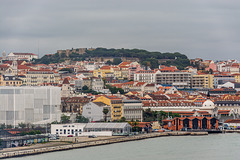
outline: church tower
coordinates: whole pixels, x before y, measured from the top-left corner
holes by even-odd
[[[12,73],[15,75],[19,74],[18,73],[18,64],[16,60],[15,59],[12,63]]]
[[[6,53],[7,52],[3,51],[2,56],[2,60],[6,60]]]
[[[61,97],[70,97],[70,84],[67,78],[64,78],[62,85],[61,93]]]

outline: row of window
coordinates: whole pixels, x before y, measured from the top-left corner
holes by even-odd
[[[19,84],[23,84],[20,82],[6,82],[6,85],[10,85],[8,84],[12,85]]]
[[[74,129],[70,129],[72,130],[68,129],[69,130],[65,129],[61,130],[63,129],[58,130],[60,129],[56,129],[56,134],[66,134],[66,133],[70,134],[71,131],[71,134],[74,134]],[[82,130],[81,129],[77,130],[79,129],[75,129],[75,133],[79,132],[81,135]],[[59,131],[60,131],[60,132],[59,133]],[[63,131],[63,132],[62,133],[62,131]]]

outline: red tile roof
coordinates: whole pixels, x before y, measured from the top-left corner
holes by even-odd
[[[64,80],[62,84],[70,84],[67,78],[64,78]]]

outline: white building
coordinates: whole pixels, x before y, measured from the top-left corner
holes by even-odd
[[[87,136],[91,135],[102,136],[123,135],[128,135],[131,131],[132,127],[126,122],[122,123],[81,123],[63,124],[52,124],[51,127],[51,134],[55,134],[61,136],[65,136],[65,137],[70,135],[73,136]]]
[[[85,127],[87,123],[74,123],[70,124],[52,124],[51,127],[51,134],[55,134],[61,136],[66,136],[70,135],[77,136],[81,136],[83,132],[84,128]]]
[[[100,91],[100,90],[104,89],[104,83],[102,79],[100,78],[93,77],[92,80],[92,89],[96,91]]]
[[[61,116],[60,109],[61,100],[60,93],[61,88],[57,87],[43,86],[45,87],[0,87],[0,123],[4,123],[8,125],[12,125],[16,126],[19,123],[28,123],[41,124],[50,123],[54,121],[59,121]]]
[[[144,82],[151,83],[156,83],[156,74],[160,73],[160,71],[150,70],[143,70],[136,72],[134,75],[134,81]]]
[[[111,114],[110,116],[111,110],[110,112],[110,107],[107,107],[107,105],[101,102],[90,102],[86,104],[83,107],[82,115],[87,118],[91,121],[104,121],[105,116],[107,116],[106,119],[109,120],[111,119]],[[103,110],[104,108],[108,108],[109,110],[109,111],[108,115],[104,115]]]
[[[157,73],[156,76],[156,83],[162,85],[172,85],[178,88],[190,88],[191,82],[191,73],[185,72],[160,72],[162,73]]]
[[[138,100],[130,100],[124,99],[123,102],[123,117],[125,117],[127,121],[131,121],[132,120],[136,121],[137,120],[142,121],[142,117],[143,107],[142,109],[143,105],[142,102]]]
[[[38,55],[31,53],[15,53],[11,52],[10,54],[9,52],[7,59],[10,60],[25,60],[30,61],[34,59],[38,59]]]

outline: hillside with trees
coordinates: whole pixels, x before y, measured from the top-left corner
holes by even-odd
[[[95,57],[111,57],[115,58],[115,60],[112,64],[116,64],[121,62],[118,60],[122,57],[125,57],[138,58],[141,64],[153,68],[158,68],[159,63],[160,64],[170,66],[170,65],[174,65],[178,67],[180,69],[182,69],[190,64],[188,57],[185,55],[177,52],[173,53],[172,53],[150,52],[145,50],[139,49],[123,49],[125,48],[119,49],[95,48],[97,49],[94,50],[86,50],[86,53],[81,55],[82,54],[73,53],[68,56],[68,57],[64,54],[59,55],[58,53],[57,53],[53,55],[46,55],[41,58],[42,59],[36,60],[35,59],[35,63],[43,63],[45,64],[62,62],[67,59],[69,59],[73,61],[79,61]],[[165,60],[161,63],[160,60]],[[112,63],[110,61],[109,64],[110,64]]]

